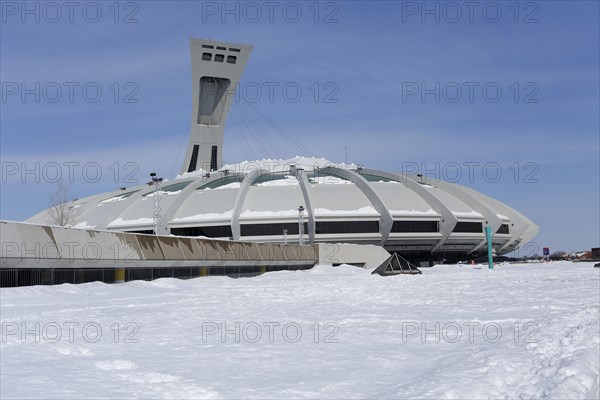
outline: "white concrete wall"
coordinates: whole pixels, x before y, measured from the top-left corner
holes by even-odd
[[[258,266],[273,265],[313,265],[317,259],[317,245],[300,246],[296,245],[268,244],[225,241],[187,237],[141,235],[128,233],[67,228],[6,221],[0,221],[0,268],[76,268],[149,267],[254,265]]]
[[[319,243],[319,264],[324,265],[344,264],[361,265],[368,269],[372,269],[376,268],[389,258],[390,254],[383,247],[374,245],[342,244],[344,243]]]

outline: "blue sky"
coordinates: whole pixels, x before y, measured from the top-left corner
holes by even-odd
[[[46,208],[55,186],[56,164],[66,181],[72,171],[71,194],[78,198],[128,185],[132,179],[143,183],[151,170],[168,179],[178,174],[187,142],[191,104],[189,37],[196,37],[255,44],[255,48],[240,83],[245,92],[233,106],[226,132],[225,162],[233,162],[254,157],[294,156],[300,151],[269,125],[255,117],[256,126],[248,124],[247,116],[256,108],[315,153],[332,161],[344,162],[346,147],[349,161],[391,171],[422,169],[432,178],[448,178],[492,196],[521,211],[541,227],[535,244],[557,250],[578,250],[600,245],[599,5],[598,1],[476,2],[471,11],[463,2],[283,2],[274,2],[272,17],[264,2],[239,2],[147,1],[118,3],[118,16],[113,2],[78,2],[72,13],[58,2],[60,12],[44,3],[3,2],[0,28],[1,132],[2,181],[0,218],[22,220]],[[275,150],[259,133],[260,129],[279,145]],[[270,100],[267,86],[277,85]],[[98,98],[94,92],[99,86],[103,94]],[[298,86],[303,94],[294,100]],[[22,176],[24,168],[34,172]]]

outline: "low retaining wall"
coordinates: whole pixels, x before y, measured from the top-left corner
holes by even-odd
[[[318,245],[291,245],[215,240],[186,237],[162,236],[56,227],[17,222],[0,221],[0,286],[19,286],[29,284],[77,283],[98,280],[105,282],[114,282],[137,279],[149,280],[167,276],[186,278],[209,275],[251,276],[274,270],[311,268],[318,262]]]

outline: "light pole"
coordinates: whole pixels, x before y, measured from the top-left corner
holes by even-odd
[[[304,223],[304,208],[302,205],[298,207],[298,211],[299,215],[298,214],[299,228],[299,245],[303,245]]]
[[[154,185],[154,200],[153,215],[153,219],[154,235],[159,235],[158,230],[160,219],[160,197],[161,183],[163,180],[163,178],[158,178],[154,172],[150,173],[151,181],[147,183],[150,186]]]

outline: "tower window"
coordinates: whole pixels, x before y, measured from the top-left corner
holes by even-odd
[[[236,63],[237,57],[235,56],[227,56],[227,63],[234,64]]]
[[[215,57],[215,62],[223,62],[224,60],[224,55],[222,54],[216,54]]]
[[[200,79],[199,86],[199,93],[198,116],[197,123],[205,125],[220,125],[223,112],[223,105],[226,100],[227,90],[231,83],[229,79],[205,76]]]
[[[211,153],[210,170],[212,171],[216,171],[217,169],[217,162],[218,146],[212,146]]]
[[[188,168],[188,172],[192,172],[196,170],[197,161],[199,149],[199,145],[194,145],[193,148],[192,155],[190,161],[189,167]]]
[[[207,61],[211,61],[212,57],[212,54],[207,52],[206,52],[202,54],[202,60]]]

